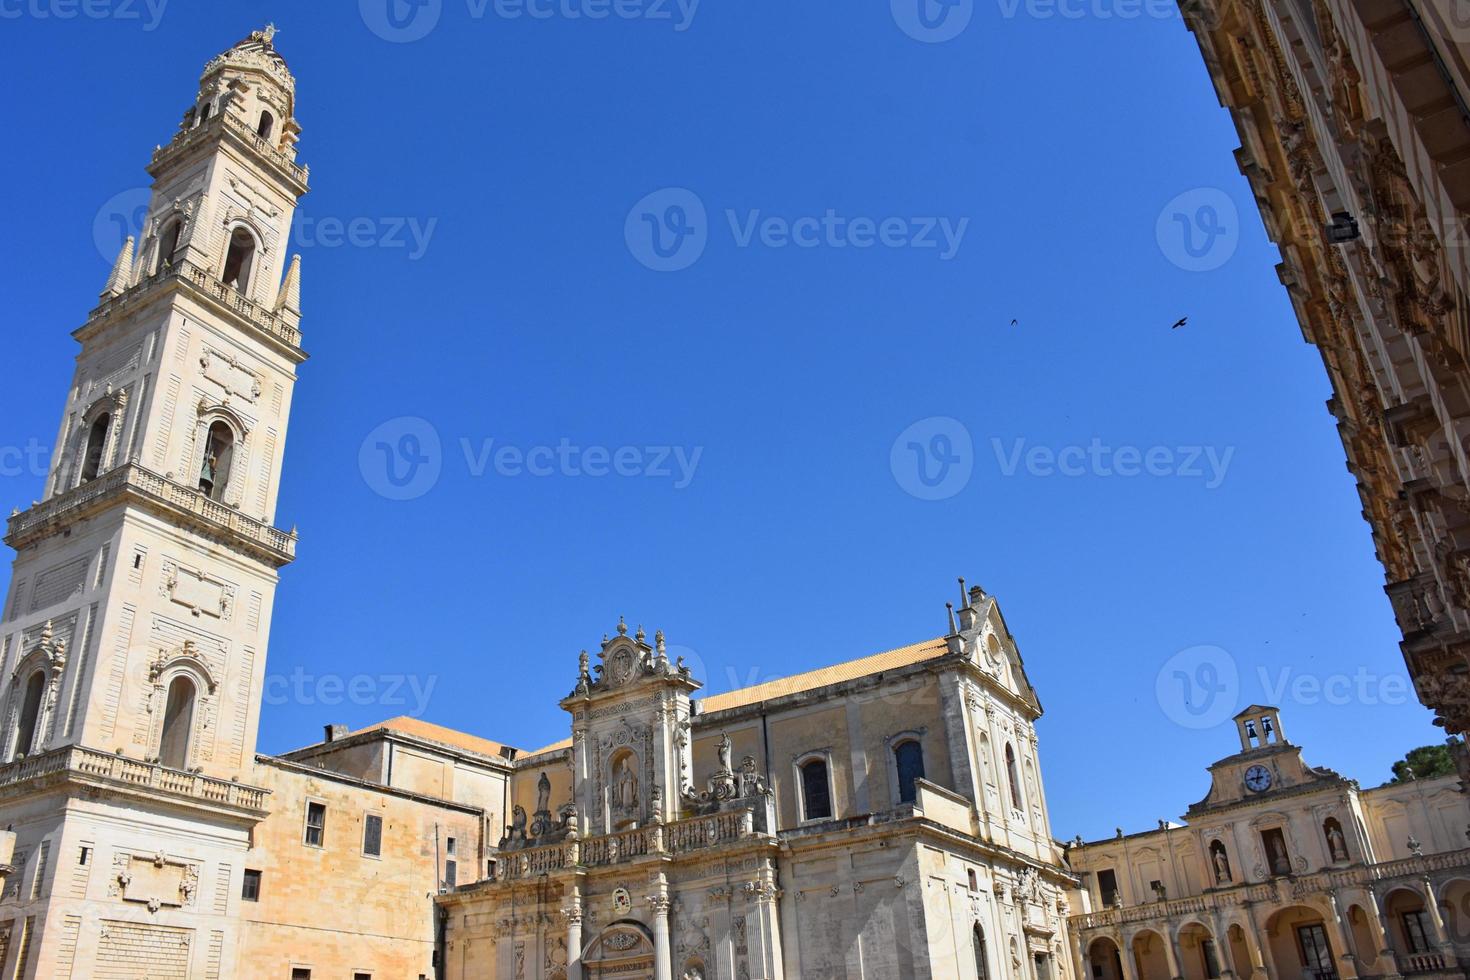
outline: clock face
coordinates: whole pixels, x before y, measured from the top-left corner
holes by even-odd
[[[1273,781],[1270,771],[1263,766],[1256,765],[1251,767],[1246,771],[1244,779],[1246,788],[1252,792],[1259,793],[1265,792],[1271,788]]]

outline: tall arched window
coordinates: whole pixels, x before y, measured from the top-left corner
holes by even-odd
[[[973,929],[972,938],[977,980],[987,980],[988,975],[986,939],[982,927],[977,923]]]
[[[909,739],[898,744],[893,748],[897,771],[900,802],[910,803],[916,799],[915,781],[925,777],[922,748],[917,740]]]
[[[1005,757],[1011,805],[1015,810],[1024,810],[1024,806],[1017,767],[1015,754],[1011,745],[1007,743],[1005,750]]]
[[[44,672],[37,670],[28,680],[23,699],[17,730],[14,756],[19,759],[31,752],[39,719],[46,681]]]
[[[187,768],[189,744],[196,692],[195,684],[188,678],[181,675],[172,681],[168,689],[160,744],[159,761],[163,766],[175,769]]]
[[[207,102],[200,108],[198,120],[201,125],[209,120],[211,113],[211,104]]]
[[[215,421],[208,430],[198,481],[198,489],[214,500],[222,500],[229,479],[234,446],[234,433],[224,421]]]
[[[274,118],[269,111],[262,111],[257,130],[257,135],[264,139],[269,139],[273,132],[274,122]]]
[[[828,819],[833,815],[829,782],[829,770],[825,760],[817,758],[800,765],[802,800],[802,820]]]
[[[252,266],[256,248],[255,240],[249,231],[242,227],[238,227],[232,232],[222,276],[223,282],[243,293],[248,291]]]
[[[91,481],[98,476],[102,466],[110,422],[110,414],[103,414],[96,419],[89,430],[83,460],[81,482]]]
[[[161,271],[172,266],[175,262],[181,231],[182,223],[176,219],[168,225],[160,239],[158,257],[157,270]]]

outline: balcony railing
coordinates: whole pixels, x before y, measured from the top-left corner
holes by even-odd
[[[134,462],[116,468],[67,492],[54,497],[10,518],[6,542],[15,548],[30,534],[105,497],[115,494],[129,494],[166,505],[175,513],[182,512],[195,518],[214,530],[226,531],[244,542],[267,552],[269,556],[284,563],[294,559],[297,541],[296,534],[284,532],[263,521],[252,518],[193,489],[159,475]]]
[[[713,814],[665,824],[659,824],[597,837],[501,853],[496,864],[495,881],[521,880],[576,867],[604,867],[651,855],[676,855],[746,839],[756,835],[753,812],[748,809]]]
[[[147,300],[165,283],[179,283],[245,319],[268,334],[295,348],[300,348],[301,337],[299,329],[273,311],[251,300],[236,288],[223,282],[209,270],[187,260],[178,260],[141,279],[123,293],[105,300],[92,310],[88,319],[89,324]]]
[[[0,768],[0,789],[58,774],[104,780],[115,784],[242,809],[264,812],[269,791],[235,782],[167,768],[160,765],[76,746],[72,746],[23,759]]]
[[[207,139],[225,129],[283,171],[303,187],[307,184],[310,168],[295,164],[294,159],[260,136],[245,122],[227,109],[215,115],[205,122],[180,132],[167,144],[155,150],[151,161],[155,165],[166,157]]]

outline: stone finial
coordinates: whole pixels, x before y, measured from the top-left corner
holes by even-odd
[[[666,646],[665,635],[661,629],[655,631],[655,647],[660,654],[664,654],[666,650]]]
[[[966,583],[964,577],[960,576],[958,579],[961,600],[960,609],[968,609],[970,606],[969,596],[966,590]]]
[[[958,631],[955,618],[955,611],[953,603],[946,603],[948,618],[948,626],[949,630],[947,635],[952,636],[956,635]]]
[[[118,296],[129,287],[134,259],[134,236],[128,235],[125,240],[117,256],[103,291],[101,295],[103,299]]]
[[[635,638],[636,640],[641,643],[645,640],[646,634],[641,624],[636,627]]]

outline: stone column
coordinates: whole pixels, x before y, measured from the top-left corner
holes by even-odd
[[[782,980],[784,974],[780,940],[777,901],[781,893],[772,880],[764,879],[746,883],[745,891],[751,902],[751,913],[747,918],[747,946],[751,980]]]
[[[561,910],[567,924],[567,949],[566,980],[581,980],[582,976],[581,952],[582,948],[582,929],[583,911],[578,893],[574,890],[571,895],[570,904]]]
[[[1401,975],[1393,945],[1385,925],[1387,918],[1384,896],[1374,891],[1371,895],[1372,901],[1367,909],[1368,922],[1373,939],[1379,950],[1378,954],[1379,958],[1378,971],[1383,977],[1396,977]]]
[[[1451,942],[1444,921],[1432,880],[1427,875],[1420,880],[1424,893],[1423,898],[1426,912],[1432,927],[1435,945],[1445,957],[1447,965],[1456,962]]]
[[[1330,924],[1333,930],[1337,947],[1337,958],[1340,964],[1339,975],[1343,980],[1356,980],[1358,974],[1355,955],[1349,928],[1343,919],[1341,907],[1335,892],[1327,892]]]
[[[1119,951],[1119,959],[1122,969],[1122,980],[1138,980],[1137,965],[1134,956],[1132,941],[1133,937],[1125,937],[1121,930],[1115,938]]]
[[[1216,960],[1220,968],[1222,980],[1234,980],[1238,971],[1230,945],[1228,930],[1228,924],[1217,909],[1211,917],[1212,940],[1214,944]]]
[[[653,924],[655,957],[654,976],[655,980],[673,980],[669,925],[670,902],[666,894],[662,893],[647,897],[653,916]]]
[[[1163,922],[1165,937],[1164,949],[1170,976],[1175,980],[1182,980],[1183,976],[1178,946],[1178,941],[1174,926],[1169,921]]]
[[[1264,962],[1264,950],[1260,942],[1252,908],[1247,907],[1242,925],[1242,934],[1250,960],[1248,976],[1253,977],[1268,977],[1269,973]]]

